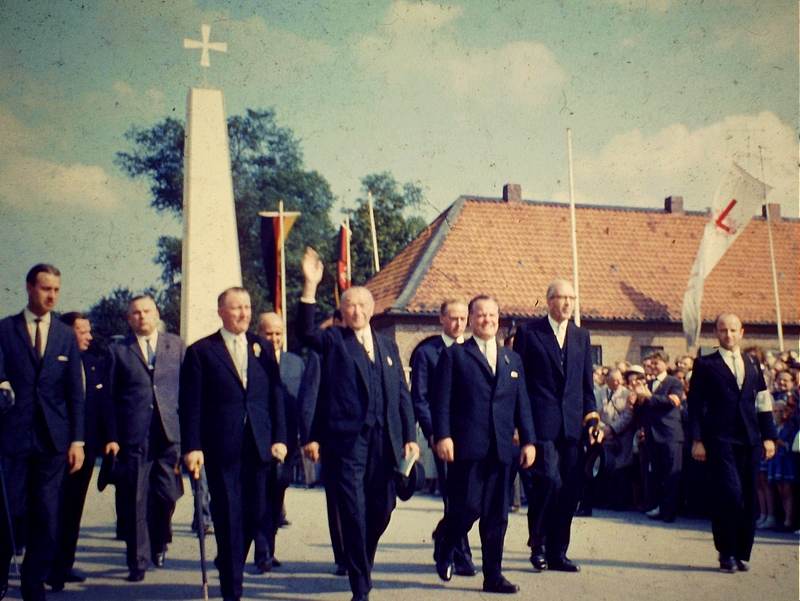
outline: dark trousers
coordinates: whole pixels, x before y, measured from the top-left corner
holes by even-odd
[[[50,571],[56,550],[58,533],[58,518],[62,483],[66,471],[67,455],[56,451],[46,428],[41,410],[37,408],[32,431],[33,448],[19,455],[1,456],[3,481],[5,485],[16,544],[20,544],[21,537],[25,535],[26,551],[21,573],[21,591],[24,600],[44,589],[44,581]],[[6,516],[5,502],[0,494],[0,583],[7,581],[12,553],[12,536]]]
[[[59,527],[59,539],[50,576],[55,580],[61,580],[64,576],[74,565],[82,515],[87,492],[95,466],[96,456],[87,454],[81,469],[73,474],[66,473],[63,486],[63,494],[60,511]]]
[[[529,547],[544,546],[547,559],[551,561],[566,557],[570,539],[570,532],[573,515],[576,508],[581,490],[581,468],[578,460],[579,450],[577,442],[570,442],[561,437],[553,441],[544,441],[537,444],[537,458],[533,467],[520,471],[521,481],[529,503],[528,510]]]
[[[445,516],[444,536],[441,543],[441,552],[445,557],[449,556],[467,534],[476,520],[479,520],[479,529],[481,540],[483,574],[486,582],[493,583],[499,581],[502,576],[501,567],[504,541],[508,522],[508,495],[509,465],[501,462],[496,457],[477,461],[457,461],[449,464],[447,479],[448,505]]]
[[[441,492],[444,506],[444,517],[441,519],[433,533],[433,539],[441,541],[445,535],[446,523],[446,518],[448,511],[449,503],[447,479],[448,477],[448,464],[440,459],[437,455],[433,457],[437,468],[439,488]],[[455,566],[471,567],[472,559],[471,549],[469,544],[468,531],[456,543],[453,550],[454,554],[453,558]]]
[[[680,483],[682,467],[682,442],[659,443],[650,442],[647,447],[652,450],[651,460],[656,486],[656,499],[661,515],[677,515],[680,503]]]
[[[369,593],[372,587],[371,572],[379,539],[388,525],[396,502],[394,475],[395,459],[390,445],[388,431],[376,423],[373,427],[364,426],[360,433],[336,445],[330,445],[328,458],[336,490],[336,497],[342,529],[344,547],[351,589],[355,595]]]
[[[335,475],[330,473],[329,461],[326,461],[323,456],[321,467],[325,491],[327,516],[332,548],[334,556],[334,560],[337,565],[347,567],[347,561],[344,549],[341,521],[336,500],[336,494]]]
[[[711,482],[712,530],[715,546],[718,552],[725,557],[734,557],[749,562],[754,539],[756,515],[758,510],[757,495],[757,484],[761,453],[760,446],[754,446],[714,442],[710,442],[706,445]]]
[[[293,469],[286,463],[279,468],[277,463],[271,463],[266,480],[266,505],[262,522],[255,534],[255,554],[254,558],[256,565],[263,560],[270,559],[275,556],[276,542],[276,536],[280,526],[286,491],[290,482],[290,478],[278,478],[278,470],[289,470]]]
[[[119,488],[117,512],[127,549],[127,565],[130,570],[145,570],[149,567],[152,554],[161,552],[172,539],[171,521],[177,500],[182,494],[182,481],[175,471],[180,459],[180,445],[169,442],[155,413],[149,435],[140,445],[121,445],[120,458],[123,468],[123,475]]]
[[[246,426],[241,454],[234,462],[221,463],[210,453],[205,453],[205,463],[211,499],[211,510],[218,553],[215,562],[219,574],[222,597],[241,597],[243,592],[243,574],[245,561],[259,525],[263,522],[266,508],[266,482],[270,464],[262,462],[250,427]]]

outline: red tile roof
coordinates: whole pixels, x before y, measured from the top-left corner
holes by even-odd
[[[537,202],[510,203],[496,199],[461,197],[366,284],[376,298],[376,314],[434,314],[444,298],[461,297],[468,299],[482,292],[497,297],[503,316],[525,317],[543,314],[545,289],[554,278],[573,279],[569,205]],[[680,322],[683,296],[708,215],[695,213],[671,213],[659,210],[577,206],[576,211],[581,316],[588,319]],[[735,311],[745,323],[775,323],[775,309],[766,220],[754,217],[706,280],[702,311],[704,320],[711,321],[722,311]],[[783,324],[800,324],[800,304],[798,300],[798,220],[783,219],[771,224],[779,282]]]

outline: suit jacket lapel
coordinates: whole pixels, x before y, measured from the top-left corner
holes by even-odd
[[[369,391],[368,367],[366,363],[369,359],[363,347],[359,341],[354,331],[349,328],[344,328],[342,332],[344,343],[350,355],[353,359],[357,367],[359,373],[367,389]],[[373,343],[375,342],[373,338]]]
[[[477,343],[473,337],[463,343],[466,352],[472,356],[481,366],[486,377],[491,381],[495,377],[488,362],[488,361],[479,348]],[[498,350],[498,364],[500,360],[499,357],[499,347]]]
[[[23,313],[19,313],[15,318],[15,328],[28,351],[29,357],[34,365],[38,365],[38,363],[33,345],[27,328],[27,324]]]
[[[239,385],[243,387],[242,380],[224,341],[220,332],[218,330],[213,336],[212,345],[211,347],[218,357],[234,376]],[[249,371],[251,361],[248,355],[248,373]]]
[[[551,328],[547,316],[541,321],[536,333],[540,339],[544,347],[550,356],[553,362],[557,367],[560,373],[564,374],[564,367],[561,360],[560,350],[557,339]],[[568,328],[568,336],[569,334],[569,326]]]
[[[496,373],[497,383],[504,382],[510,377],[510,361],[508,349],[498,344],[498,355]]]
[[[732,389],[738,391],[739,389],[735,376],[722,357],[722,356],[718,351],[712,355],[714,369],[715,368],[725,381]]]
[[[149,372],[149,368],[147,361],[142,352],[135,334],[130,334],[121,344],[128,348],[129,352],[135,356],[142,364],[145,370]]]

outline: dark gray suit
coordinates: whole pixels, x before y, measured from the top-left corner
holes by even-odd
[[[15,405],[0,416],[0,442],[2,466],[17,545],[27,528],[27,549],[22,569],[22,590],[24,599],[41,588],[52,564],[57,545],[57,531],[60,490],[66,470],[68,450],[71,442],[84,440],[84,412],[85,402],[81,374],[81,359],[73,330],[52,316],[44,354],[40,360],[36,356],[23,313],[0,320],[0,382],[8,381],[16,394]],[[0,497],[0,574],[0,585],[7,580],[12,551],[11,536]]]
[[[180,460],[180,429],[178,417],[178,403],[180,372],[186,346],[178,336],[167,333],[159,333],[155,351],[154,368],[150,370],[136,337],[132,334],[110,347],[110,380],[112,396],[116,411],[123,476],[118,488],[118,517],[127,547],[127,562],[129,569],[143,571],[148,568],[152,556],[163,551],[172,538],[171,521],[177,499],[183,494],[182,481],[175,472]]]

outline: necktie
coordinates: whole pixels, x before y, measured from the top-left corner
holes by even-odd
[[[487,340],[484,344],[485,356],[493,374],[496,374],[497,350],[496,345],[492,345]]]
[[[42,319],[38,317],[34,320],[36,324],[35,334],[34,347],[37,359],[42,359],[42,346],[41,323]]]
[[[366,335],[362,334],[359,335],[359,339],[370,361],[374,363],[374,354],[372,348],[367,347],[366,340]]]
[[[736,378],[738,387],[741,389],[743,384],[744,376],[744,363],[741,354],[737,353],[733,355],[734,374]]]
[[[154,367],[155,354],[152,346],[150,338],[145,338],[146,342],[147,358],[148,367],[152,370]]]
[[[652,391],[654,394],[660,385],[661,383],[662,382],[658,379],[654,379],[652,382]]]
[[[238,372],[243,383],[245,382],[245,376],[246,372],[245,365],[246,351],[242,339],[239,337],[235,337],[233,343],[234,354],[233,358]]]

